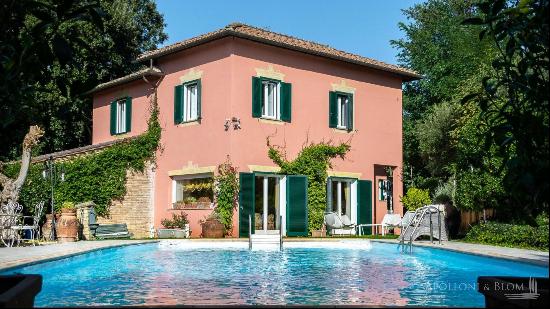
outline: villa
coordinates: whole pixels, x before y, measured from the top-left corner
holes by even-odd
[[[139,198],[130,198],[113,205],[111,221],[131,221],[128,228],[139,237],[148,237],[175,211],[183,210],[188,214],[193,237],[200,237],[199,221],[212,211],[213,189],[209,187],[217,165],[229,158],[240,171],[240,197],[238,210],[234,214],[233,237],[248,237],[249,217],[254,230],[282,230],[286,236],[307,236],[307,181],[306,177],[281,175],[278,168],[267,156],[266,138],[273,144],[284,145],[289,158],[294,158],[306,141],[348,141],[352,147],[345,160],[335,160],[327,182],[327,209],[345,214],[356,224],[379,223],[391,207],[395,213],[404,214],[400,199],[403,194],[402,173],[402,83],[420,78],[415,72],[393,65],[334,49],[328,46],[242,24],[236,24],[140,55],[136,61],[145,65],[145,69],[98,86],[93,89],[93,128],[92,147],[141,134],[147,130],[150,97],[156,86],[162,131],[161,146],[156,163],[143,178],[127,184],[129,194]]]

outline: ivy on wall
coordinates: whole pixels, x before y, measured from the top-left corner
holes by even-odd
[[[58,169],[63,168],[65,172],[65,181],[57,180],[54,191],[55,209],[59,210],[64,202],[72,202],[77,203],[92,201],[96,204],[95,210],[98,215],[105,216],[109,214],[109,206],[113,200],[119,200],[123,198],[126,192],[126,174],[127,170],[143,172],[148,161],[155,162],[155,155],[158,148],[161,134],[161,129],[158,119],[158,108],[155,95],[153,95],[150,107],[150,117],[148,121],[148,129],[144,134],[120,142],[95,153],[88,154],[66,160],[56,160],[55,164]],[[24,206],[25,212],[32,213],[34,206],[37,202],[50,199],[51,189],[49,179],[44,179],[42,175],[44,168],[44,163],[32,163],[25,184],[22,189],[19,202]],[[6,175],[12,176],[18,173],[20,163],[5,165],[4,170]]]
[[[320,229],[324,221],[324,213],[326,206],[326,185],[328,176],[327,172],[328,168],[332,168],[331,160],[338,157],[344,159],[351,147],[348,143],[341,143],[338,145],[333,145],[329,142],[312,143],[304,146],[296,158],[291,161],[287,160],[285,150],[278,146],[271,145],[268,138],[267,143],[269,148],[268,155],[271,160],[281,168],[280,174],[291,175],[305,175],[308,179],[308,226],[309,232]]]
[[[239,182],[237,177],[238,169],[234,167],[228,157],[226,161],[218,166],[217,173],[215,177],[215,186],[216,206],[215,211],[219,216],[220,220],[224,225],[228,234],[231,230],[233,226],[233,213],[238,201]]]

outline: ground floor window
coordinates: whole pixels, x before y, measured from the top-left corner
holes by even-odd
[[[337,213],[342,216],[343,215],[347,215],[349,218],[351,214],[351,180],[343,180],[331,179],[330,181],[329,179],[330,193],[331,191],[330,198],[331,211]]]
[[[173,187],[174,191],[173,198],[173,204],[174,208],[211,208],[214,199],[213,188],[213,176],[210,174],[206,175],[183,177],[177,177],[173,180],[174,184]]]

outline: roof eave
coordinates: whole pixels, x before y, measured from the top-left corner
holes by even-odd
[[[124,84],[139,80],[146,76],[151,76],[162,77],[166,75],[161,72],[151,70],[131,77],[132,74],[122,77],[115,81],[112,81],[101,84],[86,92],[82,95],[89,95],[114,87]]]
[[[233,36],[274,46],[276,46],[309,54],[314,55],[363,66],[395,74],[401,76],[403,80],[407,82],[409,81],[421,79],[421,75],[414,73],[405,71],[367,63],[326,53],[313,51],[309,49],[299,47],[289,44],[287,44],[257,37],[257,36],[245,34],[231,29],[226,29],[226,30],[208,37],[198,40],[189,44],[176,47],[170,49],[155,53],[154,52],[143,56],[138,57],[135,61],[140,62],[146,61],[151,59],[155,59],[190,48],[212,41],[229,36]]]

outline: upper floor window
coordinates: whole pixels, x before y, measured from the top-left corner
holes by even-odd
[[[353,130],[353,95],[348,93],[334,92],[334,91],[329,93],[329,127],[351,131]]]
[[[274,120],[278,120],[287,122],[291,122],[291,84],[276,80],[269,79],[261,77],[252,77],[252,116],[255,118],[264,118]]]
[[[178,85],[175,87],[174,102],[174,122],[177,124],[185,122],[197,121],[197,120],[201,119],[201,80],[195,80]]]
[[[131,129],[131,115],[132,111],[131,98],[129,97],[125,97],[111,102],[111,135],[123,134],[129,132]]]
[[[262,82],[263,90],[262,115],[262,117],[280,120],[280,82],[268,81],[267,80]]]

